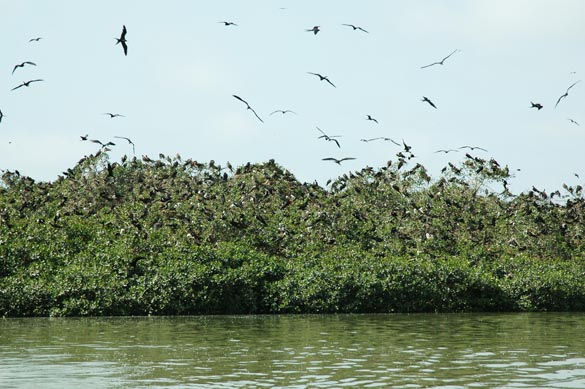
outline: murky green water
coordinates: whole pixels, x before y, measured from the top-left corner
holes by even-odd
[[[585,388],[585,314],[549,314],[439,315],[347,315],[325,316],[245,316],[157,318],[19,319],[0,320],[0,388],[127,387],[266,388],[473,388]]]

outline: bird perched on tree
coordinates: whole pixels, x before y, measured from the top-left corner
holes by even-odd
[[[14,66],[12,73],[13,75],[15,71],[15,70],[20,67],[24,67],[26,65],[36,66],[36,64],[30,61],[25,61],[21,63]]]
[[[125,26],[126,25],[123,25],[122,34],[121,32],[120,38],[113,38],[116,39],[116,45],[119,44],[121,44],[123,48],[124,54],[127,55],[127,52],[128,50],[126,38],[127,30]]]
[[[328,82],[328,83],[334,87],[336,87],[328,78],[327,76],[323,76],[323,75],[317,73],[307,72],[309,74],[314,75],[318,77],[319,77],[320,81],[324,81],[324,80]]]

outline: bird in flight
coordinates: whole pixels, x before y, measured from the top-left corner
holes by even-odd
[[[458,152],[458,150],[454,149],[442,149],[435,151],[435,153],[439,153],[441,152],[447,154],[451,152]]]
[[[125,140],[130,144],[132,145],[133,150],[133,154],[135,154],[135,145],[132,141],[132,140],[126,137],[118,136],[114,136],[114,138],[124,139]]]
[[[472,150],[472,151],[477,149],[482,151],[487,152],[487,150],[483,148],[476,146],[470,146],[467,145],[459,147],[459,149],[468,149]]]
[[[119,44],[121,44],[123,48],[124,54],[127,55],[127,52],[128,50],[126,38],[127,30],[125,26],[126,25],[123,25],[122,34],[121,32],[120,38],[115,38],[116,40],[116,45]]]
[[[258,115],[254,109],[244,100],[240,97],[236,95],[231,95],[235,98],[239,100],[245,104],[246,104],[248,110],[251,110],[258,119],[262,122],[264,121],[258,116]]]
[[[20,67],[24,67],[25,65],[29,65],[36,66],[36,64],[32,62],[28,61],[25,61],[20,64],[15,65],[13,69],[12,74],[14,74],[15,70]]]
[[[331,157],[327,157],[329,158],[324,158],[321,160],[326,161],[332,161],[339,165],[341,165],[341,162],[349,160],[354,160],[357,158],[351,157],[347,157],[339,159],[338,159]]]
[[[366,33],[370,33],[369,32],[361,27],[353,25],[354,24],[343,24],[341,25],[352,27],[354,31],[356,30],[360,30]]]
[[[578,80],[568,87],[565,93],[559,97],[555,105],[555,109],[557,106],[564,97],[565,99],[568,95],[569,90],[574,86],[582,80]]]
[[[433,108],[437,109],[436,105],[428,98],[424,96],[423,95],[423,99],[420,101],[426,102],[432,106]]]
[[[543,107],[543,105],[539,103],[537,103],[531,102],[531,107],[529,108],[537,108],[537,110],[541,110]]]
[[[40,37],[35,37],[37,38],[33,38],[29,39],[29,42],[37,42],[41,40],[42,39],[44,38]]]
[[[320,30],[320,26],[315,26],[311,29],[306,29],[307,32],[312,32],[316,35]]]
[[[34,79],[36,80],[31,80],[24,82],[21,84],[11,89],[12,91],[22,87],[25,86],[25,87],[29,87],[30,84],[34,82],[36,82],[45,81],[42,79]]]
[[[373,121],[376,123],[378,123],[378,121],[370,115],[366,115],[366,120]]]
[[[81,135],[80,138],[81,141],[86,141],[88,140],[88,136],[90,135],[87,134],[85,135]]]
[[[296,115],[298,115],[297,113],[291,110],[287,110],[289,109],[285,110],[276,110],[270,113],[270,115],[272,115],[276,113],[282,113],[283,115],[287,113],[292,113]]]
[[[320,81],[326,80],[324,81],[326,81],[331,85],[334,87],[336,87],[328,78],[327,76],[323,76],[323,75],[316,73],[308,72],[306,73],[311,74],[319,77]]]
[[[103,115],[108,115],[111,117],[109,118],[121,117],[125,117],[125,116],[121,114],[115,113],[105,112],[107,113],[103,113]]]
[[[431,66],[438,65],[444,65],[444,61],[448,59],[450,57],[456,52],[460,50],[456,49],[447,56],[445,57],[440,61],[432,63],[428,65],[422,66],[421,69],[423,69]]]
[[[340,148],[340,144],[338,140],[334,138],[340,137],[339,135],[335,135],[331,136],[328,135],[318,127],[316,127],[318,131],[322,133],[322,135],[317,138],[320,139],[322,138],[326,140],[326,141],[330,141],[335,142],[338,147],[339,148]]]
[[[578,126],[579,126],[579,123],[576,121],[570,118],[566,119],[568,120],[572,123]]]
[[[235,26],[239,26],[236,23],[228,21],[221,21],[217,23],[222,23],[226,26],[231,26],[229,25]]]

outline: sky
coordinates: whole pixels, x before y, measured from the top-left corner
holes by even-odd
[[[324,182],[367,166],[384,167],[402,148],[384,140],[365,142],[359,140],[383,137],[410,144],[416,157],[410,162],[424,164],[435,178],[448,162],[461,163],[467,150],[446,154],[435,151],[468,145],[486,148],[471,153],[507,165],[514,174],[509,187],[516,193],[535,187],[553,191],[564,183],[575,185],[585,180],[585,81],[575,85],[555,109],[555,103],[571,84],[585,77],[585,2],[580,0],[365,0],[278,0],[152,1],[0,0],[0,110],[5,114],[0,124],[0,169],[16,170],[37,180],[52,181],[86,155],[97,152],[99,145],[79,140],[81,136],[117,143],[109,153],[112,162],[132,153],[132,146],[115,136],[129,137],[136,145],[136,157],[180,154],[182,158],[236,165],[273,160],[293,173],[300,182]],[[128,55],[116,43],[125,24]],[[320,138],[316,126],[337,139],[341,147]],[[244,98],[265,122],[261,122],[233,94]],[[337,87],[332,86],[307,72],[325,74]],[[456,51],[444,64],[420,69]],[[44,80],[16,90],[11,89],[32,78]],[[322,158],[356,158],[338,165]],[[269,114],[277,109],[292,109],[296,114]],[[24,61],[36,63],[13,71],[14,66]],[[420,100],[425,96],[434,101],[437,109]],[[120,113],[126,117],[110,118],[104,112]],[[542,111],[531,107],[531,101],[543,105]],[[367,33],[342,24],[362,26]],[[232,21],[238,26],[226,26],[219,21]],[[319,34],[306,31],[320,25]],[[370,114],[378,123],[365,119]]]

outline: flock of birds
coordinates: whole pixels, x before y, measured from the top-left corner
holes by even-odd
[[[401,159],[410,159],[416,156],[411,152],[411,148],[402,138],[401,142],[388,137],[376,137],[359,139],[365,143],[379,141],[390,142],[403,149],[397,154]],[[340,135],[330,135],[317,126],[316,128],[319,133],[317,138],[334,144],[341,150]],[[128,31],[124,24],[120,36],[116,37],[114,46],[121,45],[124,56],[128,56],[128,42],[126,38]],[[80,136],[81,140],[100,145],[100,151],[109,151],[111,146],[117,145],[112,141],[103,141],[96,139],[90,139],[88,134]],[[425,69],[435,66],[443,66],[457,53],[462,50],[456,49],[441,59],[422,66],[419,69]],[[260,123],[265,123],[256,110],[243,98],[233,93],[232,96],[244,105],[247,111],[249,110]],[[439,149],[434,153],[445,153],[458,152],[464,149],[486,151],[483,147],[465,145],[454,149]],[[24,81],[10,90],[15,91],[24,87],[28,88],[35,84],[45,80],[38,78]],[[314,72],[307,72],[310,76],[315,76],[320,81],[324,81],[334,88],[338,88],[328,76]],[[31,61],[24,61],[13,65],[12,74],[25,67],[34,67],[38,65]],[[330,161],[340,166],[342,162],[355,160],[355,157],[345,157],[341,158],[325,157],[322,161]],[[569,91],[582,80],[578,80],[570,85],[562,95],[556,100],[555,108],[569,95]],[[352,24],[341,24],[344,26],[363,33],[369,34],[368,30],[360,26]],[[288,109],[279,109],[269,113],[273,115],[279,113],[283,115],[290,114],[299,115],[295,111]],[[130,138],[123,136],[115,136],[115,138],[124,140],[131,146],[134,156],[136,151],[134,142]],[[434,109],[439,109],[435,103],[427,96],[422,96],[421,101],[427,104]],[[304,30],[317,36],[321,30],[321,26],[317,25]],[[122,113],[104,112],[110,119],[125,117]],[[239,25],[231,21],[220,21],[216,23],[229,27],[236,27]],[[543,104],[531,101],[530,108],[543,109]],[[379,124],[377,119],[369,114],[364,119]],[[29,42],[38,42],[44,38],[37,37],[29,40]],[[0,108],[0,124],[5,115]],[[578,122],[571,118],[567,119],[575,125],[579,126]]]

